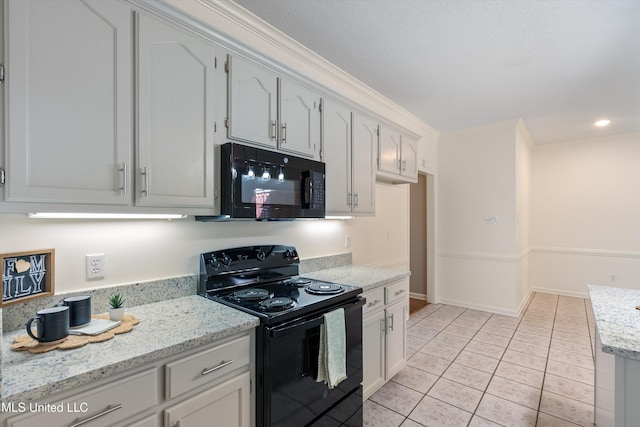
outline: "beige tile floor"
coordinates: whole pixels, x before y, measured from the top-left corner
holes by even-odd
[[[587,299],[535,293],[522,317],[512,317],[446,305],[430,304],[410,316],[408,331],[408,365],[364,403],[364,425],[385,427],[442,426],[593,426],[594,377],[593,346],[594,317]]]

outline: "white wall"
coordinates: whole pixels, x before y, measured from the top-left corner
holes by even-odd
[[[438,150],[438,249],[436,301],[516,315],[521,302],[519,287],[519,259],[517,251],[516,224],[517,211],[516,192],[516,120],[476,128],[444,133],[440,135]],[[491,217],[497,217],[497,223],[485,223]]]
[[[302,259],[351,252],[353,264],[409,269],[408,236],[409,185],[376,184],[376,217],[357,217],[350,220],[308,220],[277,222],[240,221],[236,222],[204,223],[196,222],[191,218],[180,220],[66,220],[32,219],[20,214],[0,214],[0,254],[39,249],[55,248],[55,292],[63,292],[166,278],[199,273],[199,254],[206,251],[253,244],[290,244],[296,246]],[[85,277],[85,254],[104,253],[106,257],[106,278],[88,281]],[[352,248],[345,248],[345,235],[351,235]]]
[[[533,289],[563,294],[582,296],[587,296],[587,283],[619,287],[640,289],[640,133],[604,138],[600,138],[537,146],[533,150],[532,164],[531,209],[531,243],[532,247],[530,281]]]
[[[516,301],[519,302],[521,309],[530,292],[530,283],[529,279],[530,271],[530,219],[531,159],[533,142],[527,130],[522,121],[519,121],[516,127],[515,141],[516,145],[516,243],[517,269]]]
[[[360,217],[352,220],[352,244],[353,248],[352,259],[354,264],[403,269],[409,270],[409,188],[407,184],[396,185],[377,182],[376,187],[376,217]]]
[[[58,220],[30,219],[23,215],[5,214],[0,216],[0,253],[7,253],[40,249],[55,248],[55,292],[61,292],[195,274],[199,271],[199,254],[206,251],[253,244],[290,244],[296,246],[302,259],[307,258],[349,252],[344,246],[344,234],[351,234],[352,221],[330,220],[315,220],[284,222],[261,222],[251,221],[212,223],[199,223],[190,218],[183,220],[134,220],[128,221]],[[85,277],[85,254],[104,253],[106,257],[106,278],[88,281]]]

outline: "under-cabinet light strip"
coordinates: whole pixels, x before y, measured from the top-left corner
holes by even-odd
[[[182,219],[187,217],[187,215],[179,214],[128,214],[106,213],[29,213],[28,218],[49,219]]]

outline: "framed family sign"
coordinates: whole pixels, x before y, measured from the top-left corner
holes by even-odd
[[[0,307],[52,295],[54,294],[54,249],[44,249],[42,250],[0,254],[0,270],[2,277],[2,299]]]

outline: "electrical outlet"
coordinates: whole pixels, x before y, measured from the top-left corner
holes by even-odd
[[[351,235],[345,235],[344,247],[349,248],[351,247]]]
[[[88,280],[101,278],[105,278],[105,254],[86,254],[86,277]]]

